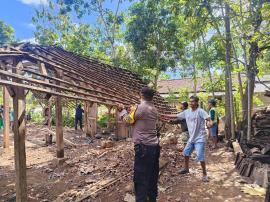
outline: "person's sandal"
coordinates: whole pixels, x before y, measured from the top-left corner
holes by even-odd
[[[188,174],[189,172],[189,170],[184,168],[180,170],[177,172],[180,174]]]
[[[209,182],[209,179],[207,175],[205,175],[202,177],[202,181],[205,182]]]

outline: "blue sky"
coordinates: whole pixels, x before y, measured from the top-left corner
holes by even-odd
[[[14,28],[16,38],[22,39],[26,39],[33,38],[33,34],[34,28],[32,24],[31,23],[31,19],[35,12],[35,8],[37,8],[39,4],[34,4],[35,1],[28,0],[1,0],[0,7],[0,19]],[[37,2],[42,2],[38,0]],[[29,4],[26,3],[28,2]]]
[[[28,41],[34,41],[34,33],[35,27],[32,23],[32,16],[35,15],[35,10],[39,8],[43,5],[47,5],[47,0],[0,0],[0,20],[3,20],[7,24],[11,25],[15,31],[15,35],[16,39]],[[125,11],[129,8],[130,5],[137,0],[133,0],[131,3],[129,0],[126,0],[120,9],[120,10]],[[105,6],[114,9],[116,6],[116,0],[106,0]],[[96,19],[96,15],[94,14],[87,17],[82,20],[94,24]],[[167,72],[172,78],[177,78],[179,75],[179,73]]]
[[[15,36],[17,39],[24,40],[30,39],[34,37],[34,33],[33,33],[35,29],[34,25],[32,23],[32,16],[35,15],[35,9],[37,9],[42,5],[46,5],[47,1],[48,0],[0,0],[0,19],[2,20],[13,27],[15,31]],[[114,8],[116,5],[115,0],[107,0],[105,6],[106,4],[106,7]],[[84,19],[85,20],[92,23],[95,23],[96,16],[94,14]],[[124,5],[121,8],[121,10],[127,10],[130,4],[132,4],[128,1],[125,1]]]

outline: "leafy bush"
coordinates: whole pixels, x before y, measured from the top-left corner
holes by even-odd
[[[101,116],[100,117],[97,122],[97,123],[101,128],[105,128],[107,125],[110,117],[106,114],[105,114]]]
[[[75,117],[73,116],[64,115],[63,118],[63,125],[71,128],[74,127],[75,123]]]
[[[38,112],[30,112],[31,116],[31,122],[36,122],[34,123],[42,124],[44,121],[44,117],[42,113]]]

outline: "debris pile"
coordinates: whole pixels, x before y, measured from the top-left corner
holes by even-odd
[[[252,123],[253,135],[251,140],[247,143],[241,143],[241,149],[239,144],[238,153],[236,157],[235,163],[236,167],[239,171],[242,176],[249,177],[257,184],[266,188],[270,180],[270,107],[255,112],[252,118]]]

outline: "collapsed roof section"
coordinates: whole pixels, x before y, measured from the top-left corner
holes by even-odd
[[[127,106],[139,103],[139,94],[140,90],[145,84],[138,76],[130,71],[108,65],[85,57],[81,57],[58,47],[35,45],[27,43],[23,43],[10,46],[4,46],[0,48],[0,73],[1,77],[0,84],[7,86],[18,86],[33,91],[38,98],[38,94],[44,94],[43,98],[48,99],[52,96],[60,96],[69,99],[87,101],[93,102],[110,106],[114,106],[121,103]],[[170,107],[166,101],[157,93],[154,98],[154,103],[160,113],[173,113],[174,109]]]

